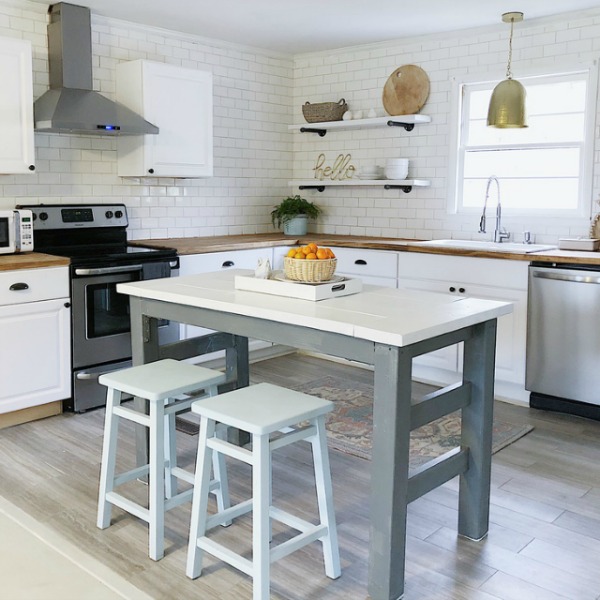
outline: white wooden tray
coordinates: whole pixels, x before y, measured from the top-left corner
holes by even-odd
[[[286,280],[282,276],[282,272],[275,271],[270,279],[262,279],[251,276],[236,275],[235,284],[236,289],[315,301],[344,296],[360,292],[362,288],[362,279],[342,277],[328,283],[311,284]]]

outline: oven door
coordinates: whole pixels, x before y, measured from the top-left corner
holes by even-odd
[[[131,357],[131,348],[129,298],[117,292],[116,287],[119,283],[139,281],[142,277],[142,265],[122,265],[114,267],[88,269],[75,267],[72,280],[72,327],[73,349],[73,367],[75,368],[127,359]]]

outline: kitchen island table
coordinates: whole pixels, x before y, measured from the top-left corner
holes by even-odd
[[[252,272],[239,270],[141,282],[119,284],[118,291],[130,296],[134,365],[169,357],[179,359],[199,353],[193,339],[159,347],[156,332],[159,318],[206,327],[218,332],[199,341],[207,352],[227,347],[227,379],[235,379],[238,386],[248,385],[247,337],[279,343],[374,365],[373,443],[371,477],[369,576],[368,589],[371,600],[394,600],[403,597],[407,504],[455,476],[460,475],[458,534],[478,540],[488,533],[496,326],[497,318],[512,311],[512,304],[443,294],[367,286],[358,294],[315,302],[234,289],[234,276]],[[464,363],[462,380],[411,403],[411,370],[413,357],[463,341]],[[410,430],[462,408],[461,446],[409,472]]]

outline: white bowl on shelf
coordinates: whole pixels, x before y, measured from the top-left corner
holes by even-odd
[[[406,178],[408,174],[408,164],[404,167],[400,167],[392,166],[393,167],[386,166],[384,173],[386,178],[392,180],[401,180]]]

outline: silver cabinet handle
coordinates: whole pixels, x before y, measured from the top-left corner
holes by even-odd
[[[76,379],[81,380],[97,380],[102,373],[101,373],[80,372],[76,374]]]
[[[580,283],[600,284],[600,276],[595,277],[588,275],[569,275],[551,272],[533,271],[533,277],[560,281]]]
[[[143,267],[140,263],[135,265],[128,265],[112,267],[98,268],[75,268],[75,275],[85,276],[94,275],[101,275],[118,273],[138,271],[141,271]]]

